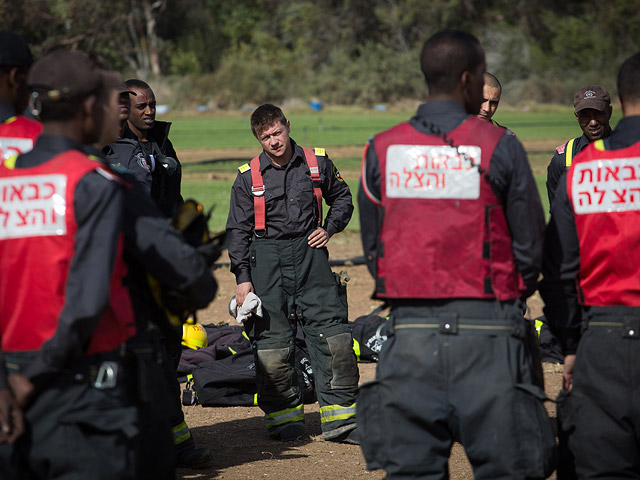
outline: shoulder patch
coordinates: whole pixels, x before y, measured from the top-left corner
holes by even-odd
[[[240,173],[244,173],[249,170],[250,170],[250,166],[249,163],[244,163],[246,164],[241,165],[238,169]]]
[[[326,156],[325,149],[323,148],[317,148],[317,147],[313,150],[315,150],[315,155],[320,156]]]
[[[565,152],[566,144],[564,144],[557,147],[556,150],[558,154],[563,154]]]
[[[341,176],[337,168],[334,163],[333,168],[333,173],[335,177],[339,182],[343,182],[344,180]]]

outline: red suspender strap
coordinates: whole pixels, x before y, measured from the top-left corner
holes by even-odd
[[[309,148],[303,147],[303,150],[305,154],[306,161],[310,171],[313,189],[313,194],[317,202],[318,220],[318,226],[321,226],[322,222],[322,201],[321,180],[316,156],[314,151]]]
[[[250,165],[252,184],[252,193],[254,197],[254,218],[255,224],[254,231],[260,231],[264,232],[266,228],[265,200],[264,195],[265,190],[262,177],[260,170],[260,165],[259,156],[257,156],[251,160]]]
[[[252,184],[252,192],[254,199],[254,217],[255,225],[254,229],[256,232],[260,231],[264,232],[266,228],[266,210],[264,194],[265,192],[260,166],[259,155],[251,160],[250,165]],[[307,164],[310,171],[313,189],[313,194],[317,202],[318,218],[318,225],[320,226],[322,222],[322,201],[321,180],[316,156],[314,151],[308,148],[303,147]]]

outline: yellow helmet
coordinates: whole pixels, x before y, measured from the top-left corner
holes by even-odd
[[[184,323],[183,328],[182,345],[183,345],[196,350],[199,348],[208,347],[208,337],[205,329],[199,324],[194,324]]]

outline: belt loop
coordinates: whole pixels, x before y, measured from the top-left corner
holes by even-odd
[[[459,314],[452,312],[445,312],[438,315],[440,322],[440,333],[445,334],[458,335]]]
[[[636,339],[640,338],[640,318],[636,317],[628,316],[624,316],[623,321],[624,325],[623,338],[627,338]]]

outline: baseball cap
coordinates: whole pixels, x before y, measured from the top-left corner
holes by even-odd
[[[102,72],[94,62],[86,54],[76,51],[72,52],[63,50],[59,50],[49,54],[35,62],[29,72],[27,83],[31,90],[38,93],[40,100],[46,102],[65,102],[81,100],[98,91],[105,85],[105,78]]]
[[[108,88],[112,88],[120,93],[126,93],[133,94],[134,96],[138,95],[128,87],[125,82],[121,74],[116,72],[103,70],[101,71],[104,81],[104,85]]]
[[[13,32],[5,30],[0,30],[0,66],[12,66],[16,67],[25,66],[30,66],[34,61],[28,45],[24,38]]]
[[[588,85],[583,87],[577,91],[574,97],[574,104],[575,112],[579,112],[581,110],[589,108],[604,112],[611,104],[611,100],[610,95],[606,89],[599,85]]]

